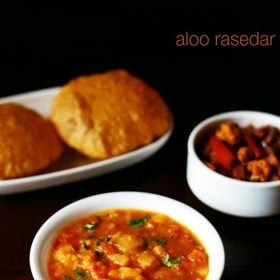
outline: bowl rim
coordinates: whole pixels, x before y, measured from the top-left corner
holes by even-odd
[[[242,115],[257,115],[269,117],[273,118],[278,119],[280,123],[280,116],[266,112],[250,110],[237,110],[235,111],[231,111],[219,113],[211,116],[203,120],[196,125],[192,130],[189,136],[188,141],[188,154],[192,151],[192,154],[200,164],[202,168],[214,176],[216,176],[221,179],[225,180],[225,182],[233,182],[238,183],[241,187],[256,188],[274,188],[280,186],[280,180],[274,181],[260,182],[244,181],[232,178],[224,175],[211,169],[205,165],[197,154],[195,147],[195,141],[198,134],[201,130],[212,123],[216,122],[221,121],[226,118],[230,119],[232,117],[238,117],[242,118]],[[279,130],[280,126],[279,124]]]
[[[112,205],[112,207],[106,205],[102,208],[95,209],[94,202],[91,210],[87,207],[74,217],[70,217],[73,210],[78,209],[78,206],[93,201],[108,199],[116,199],[126,195],[128,202],[130,198],[144,199],[149,197],[154,200],[157,199],[161,199],[161,203],[170,203],[172,207],[176,207],[181,211],[187,211],[188,215],[196,217],[200,224],[201,224],[209,230],[208,232],[213,238],[215,245],[217,245],[214,255],[217,254],[218,263],[215,263],[213,275],[214,274],[215,278],[211,277],[209,280],[221,279],[225,265],[225,252],[222,240],[218,232],[209,220],[194,208],[180,201],[163,195],[152,193],[136,191],[114,191],[116,192],[101,193],[86,197],[75,201],[63,207],[48,218],[41,226],[37,232],[32,242],[29,255],[29,264],[33,276],[35,280],[42,279],[43,274],[42,261],[43,254],[42,251],[47,241],[53,238],[49,236],[55,227],[56,231],[61,228],[74,219],[94,212],[109,209],[133,209],[133,207],[127,206],[116,206]],[[195,223],[192,221],[192,227],[182,220],[175,218],[168,214],[169,209],[164,212],[164,214],[168,215],[173,219],[190,229],[199,240],[206,240],[205,236],[204,238],[193,229]],[[151,210],[155,207],[150,202],[150,207],[143,206],[143,209],[137,205],[135,209],[149,210],[156,212],[161,212],[156,210]],[[212,252],[215,251],[201,241],[209,255],[209,250]],[[64,224],[59,226],[59,222],[64,218],[65,220]],[[131,205],[131,201],[127,203]]]

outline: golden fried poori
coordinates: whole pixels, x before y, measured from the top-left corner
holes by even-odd
[[[64,86],[56,97],[52,106],[51,119],[55,125],[60,136],[69,146],[90,157],[98,159],[102,159],[118,155],[148,144],[164,134],[170,128],[170,113],[168,108],[157,91],[148,85],[143,81],[124,70],[114,70],[103,73],[86,76],[82,76],[72,80]]]
[[[34,111],[26,108],[24,106],[14,103],[6,103],[4,104],[0,104],[0,179],[5,179],[21,177],[34,174],[42,170],[47,167],[59,157],[62,153],[63,147],[57,134],[52,124]]]

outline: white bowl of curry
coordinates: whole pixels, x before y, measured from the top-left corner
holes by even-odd
[[[33,241],[30,252],[30,267],[35,280],[50,279],[71,280],[108,279],[112,280],[119,279],[131,280],[160,279],[217,280],[221,278],[223,272],[225,259],[223,244],[219,235],[211,223],[198,212],[185,204],[170,198],[155,194],[139,192],[114,192],[91,196],[68,205],[49,218],[38,231]]]
[[[189,137],[188,142],[187,168],[186,173],[188,183],[191,190],[197,198],[207,205],[221,212],[232,215],[243,217],[262,217],[280,214],[280,117],[272,114],[255,111],[234,111],[219,114],[208,118],[197,125],[192,131]]]

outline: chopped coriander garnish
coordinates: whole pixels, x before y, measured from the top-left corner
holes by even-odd
[[[95,247],[95,252],[98,259],[102,259],[104,255],[104,251],[103,248],[97,245]]]
[[[163,259],[162,257],[162,262],[165,266],[169,267],[173,267],[174,266],[179,265],[181,260],[180,257],[171,258],[170,260],[168,253]]]
[[[98,245],[95,246],[95,251],[99,253],[104,253],[104,251],[102,247]]]
[[[89,243],[85,240],[81,240],[82,245],[84,249],[88,250],[90,248]]]
[[[88,232],[94,232],[97,226],[97,223],[95,222],[90,222],[84,225],[84,229]]]
[[[63,278],[63,280],[71,280],[70,276],[66,275],[64,275]]]
[[[127,221],[127,225],[128,223],[132,228],[137,229],[143,226],[148,220],[148,215],[143,216],[145,217],[134,219]]]
[[[87,272],[81,271],[77,269],[73,271],[73,272],[75,278],[75,280],[79,280],[85,277],[89,276],[91,275]]]
[[[165,238],[161,237],[154,237],[151,239],[155,241],[159,244],[162,245],[166,244],[167,240]]]

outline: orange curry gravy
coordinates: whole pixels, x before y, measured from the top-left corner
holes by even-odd
[[[191,280],[204,280],[208,273],[208,256],[203,246],[190,230],[163,214],[137,210],[121,210],[115,209],[102,212],[97,212],[92,215],[78,219],[60,230],[51,248],[48,264],[48,270],[51,280],[58,280],[119,279],[133,280],[158,279],[174,280],[178,279]]]

